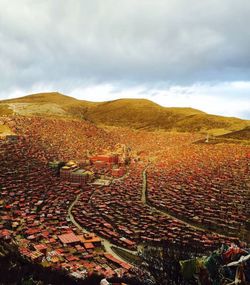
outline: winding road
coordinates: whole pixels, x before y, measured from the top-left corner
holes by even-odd
[[[147,200],[147,168],[150,166],[148,165],[143,171],[142,176],[143,174],[143,181],[142,190],[141,199],[142,203],[149,207],[152,211],[157,212],[168,217],[179,221],[187,225],[192,227],[193,228],[199,230],[203,230],[204,232],[204,228],[198,227],[191,224],[168,213],[168,212],[158,209],[150,204]]]
[[[217,232],[211,231],[203,227],[198,226],[187,222],[186,221],[175,216],[170,214],[166,211],[161,210],[153,206],[148,202],[147,197],[147,170],[150,165],[149,163],[144,169],[142,172],[143,182],[142,181],[141,196],[141,202],[145,205],[147,206],[153,211],[179,221],[183,223],[188,226],[192,227],[194,229],[209,232],[215,234],[222,234]],[[112,243],[108,240],[101,237],[97,235],[101,240],[106,252],[109,253],[119,260],[126,263],[130,263],[129,262],[118,255],[113,251],[112,247],[120,248],[122,250],[132,254],[137,255],[137,251],[132,251],[122,247],[120,247]],[[77,223],[72,213],[72,210],[75,205],[78,201],[81,195],[81,193],[76,196],[76,197],[68,209],[68,216],[71,222],[79,229],[84,233],[90,233],[87,229],[83,228],[79,223]],[[112,182],[121,180],[125,178],[129,175],[129,171],[122,177],[113,179]],[[93,195],[94,196],[95,191],[94,191],[91,196],[90,201],[91,203],[91,199]]]
[[[112,255],[117,259],[128,264],[132,265],[134,265],[129,263],[129,262],[118,255],[113,251],[112,247],[115,247],[132,254],[137,255],[137,251],[132,251],[122,247],[116,245],[111,243],[110,241],[101,237],[96,234],[101,240],[106,252]],[[79,193],[76,197],[74,201],[73,201],[68,209],[68,216],[71,222],[79,229],[84,233],[89,233],[91,232],[81,226],[75,219],[72,213],[72,210],[75,205],[78,201],[82,193]],[[112,182],[114,181],[118,181],[123,179],[129,174],[128,171],[125,175],[119,178],[113,179]],[[92,197],[94,194],[94,193],[90,196]]]
[[[221,232],[208,229],[205,227],[199,226],[195,224],[185,221],[185,220],[178,217],[169,213],[167,210],[158,209],[157,207],[152,206],[152,205],[147,199],[147,170],[150,165],[147,165],[143,171],[142,173],[143,177],[143,183],[142,188],[141,199],[142,203],[146,205],[151,208],[152,211],[157,212],[161,214],[171,218],[179,221],[188,226],[193,228],[194,229],[207,232],[212,234],[216,234],[225,235],[225,234]]]

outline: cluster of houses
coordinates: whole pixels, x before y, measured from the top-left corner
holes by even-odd
[[[17,242],[21,253],[25,256],[44,265],[65,268],[76,275],[96,271],[111,275],[118,270],[127,270],[130,265],[122,263],[106,253],[101,245],[99,236],[107,239],[113,243],[129,249],[135,249],[139,243],[160,243],[165,240],[171,245],[198,248],[215,249],[222,243],[238,242],[238,234],[249,213],[249,197],[244,190],[249,189],[249,147],[237,145],[191,145],[198,137],[193,134],[178,134],[139,132],[115,129],[108,133],[90,124],[77,121],[64,121],[53,119],[16,117],[12,123],[13,131],[19,135],[0,142],[0,155],[1,159],[0,170],[0,238]],[[129,142],[133,149],[138,149],[138,153],[142,159],[139,163],[128,163],[129,151],[122,146],[120,152],[113,153],[119,139],[122,145]],[[72,224],[67,211],[79,193],[80,195],[71,212],[75,219],[82,227],[95,234],[84,234]],[[146,199],[149,205],[142,198],[143,170],[148,164]],[[221,228],[227,235],[211,233],[210,229],[216,231]],[[92,155],[95,153],[107,153],[104,155]],[[90,154],[85,150],[93,150]],[[163,214],[157,210],[168,212]],[[200,230],[199,226],[207,227]],[[73,157],[77,162],[71,161]],[[228,233],[234,237],[228,237]]]
[[[144,166],[135,165],[137,167],[131,168],[130,174],[123,180],[114,182],[107,187],[101,189],[97,189],[92,186],[85,190],[82,194],[73,210],[73,214],[78,223],[101,236],[111,241],[115,244],[134,250],[137,244],[144,243],[160,244],[162,240],[166,240],[169,244],[187,246],[194,249],[201,248],[212,249],[222,243],[236,242],[239,239],[227,237],[219,234],[213,234],[203,230],[195,228],[181,221],[163,214],[154,210],[149,206],[144,204],[141,199],[142,181],[142,170]]]
[[[245,241],[250,235],[250,233],[247,229],[247,221],[249,218],[249,208],[250,198],[249,193],[250,185],[248,148],[243,146],[213,146],[212,147],[208,146],[204,149],[200,148],[199,152],[193,152],[192,159],[188,157],[188,153],[182,152],[182,163],[171,161],[171,157],[166,158],[159,164],[148,168],[147,175],[148,186],[147,191],[148,200],[153,206],[165,211],[170,214],[191,224],[201,226],[209,230],[219,232],[226,235],[233,236],[237,236]]]
[[[13,242],[18,245],[19,251],[25,257],[35,262],[39,262],[44,266],[50,266],[56,268],[64,268],[70,273],[82,278],[93,271],[102,273],[106,276],[111,276],[117,271],[125,271],[129,269],[130,265],[108,255],[102,246],[100,238],[93,233],[84,233],[74,226],[71,221],[68,214],[68,209],[78,194],[82,192],[83,188],[81,185],[63,180],[47,167],[39,158],[42,154],[33,150],[26,138],[20,137],[17,141],[13,142],[5,141],[0,144],[0,155],[1,159],[0,170],[0,213],[1,217],[0,222],[0,238],[9,242]]]
[[[100,180],[108,181],[114,178],[119,178],[125,175],[126,171],[126,165],[120,161],[118,154],[108,154],[106,155],[99,155],[93,156],[88,159],[77,162],[71,160],[65,163],[61,161],[55,161],[49,162],[49,167],[55,170],[57,174],[59,174],[62,179],[66,181],[70,181],[72,183],[78,184],[83,186],[94,182],[97,186]],[[101,179],[105,177],[107,179]]]

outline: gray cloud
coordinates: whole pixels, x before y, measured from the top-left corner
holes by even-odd
[[[84,98],[79,90],[87,91],[88,86],[99,86],[112,85],[109,95],[126,96],[128,88],[139,88],[139,92],[129,94],[157,98],[158,94],[155,90],[161,90],[163,105],[165,96],[174,100],[165,90],[171,90],[171,86],[191,86],[204,83],[208,92],[215,92],[210,96],[224,97],[222,101],[233,100],[239,107],[237,113],[245,117],[249,115],[242,102],[249,102],[250,88],[235,88],[231,94],[223,82],[250,82],[250,0],[191,0],[187,1],[179,0],[90,0],[22,0],[0,0],[0,97],[4,98],[15,95],[25,95],[21,92],[54,90]],[[192,88],[185,88],[180,91],[189,94]],[[217,112],[223,112],[224,102]],[[212,86],[224,86],[218,90]],[[194,98],[200,95],[196,91]]]
[[[1,77],[0,81],[2,89],[17,86],[27,87],[38,82],[48,83],[53,82],[55,86],[59,86],[63,81],[65,85],[80,84],[87,84],[91,82],[115,82],[156,84],[162,82],[172,82],[176,84],[191,83],[198,81],[217,81],[250,80],[250,32],[248,28],[250,24],[250,2],[246,0],[206,0],[202,1],[196,0],[185,1],[179,0],[152,0],[134,1],[130,0],[82,1],[72,0],[34,1],[28,0],[20,1],[16,0],[10,1],[0,0],[0,67]]]

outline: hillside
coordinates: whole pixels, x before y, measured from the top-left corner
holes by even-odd
[[[250,140],[250,127],[247,127],[243,129],[238,131],[231,132],[227,134],[219,136],[221,138],[233,139],[242,140]]]
[[[224,134],[232,131],[236,131],[244,128],[250,125],[250,121],[243,120],[236,118],[232,118],[210,115],[198,110],[190,108],[168,108],[164,107],[145,99],[121,99],[99,103],[80,100],[55,92],[50,93],[42,93],[25,96],[20,98],[0,101],[0,115],[5,115],[10,113],[28,116],[33,115],[60,116],[58,117],[85,119],[100,125],[106,125],[128,127],[139,129],[158,130],[167,130],[195,132],[205,132],[209,131],[215,134]]]

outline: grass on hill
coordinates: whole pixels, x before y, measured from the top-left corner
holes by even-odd
[[[250,127],[247,127],[241,130],[236,131],[225,134],[220,136],[220,138],[234,139],[241,140],[250,140]]]
[[[0,115],[3,116],[8,116],[13,114],[12,108],[11,110],[8,105],[9,104],[0,104]]]
[[[151,130],[160,130],[188,132],[209,132],[215,134],[222,134],[242,129],[250,125],[250,121],[242,120],[241,119],[210,115],[198,110],[190,108],[167,108],[145,99],[121,99],[104,102],[90,102],[76,99],[56,92],[50,93],[42,93],[30,95],[19,98],[0,101],[0,115],[4,113],[7,108],[12,108],[16,114],[26,115],[28,116],[33,115],[52,116],[68,118],[84,119],[100,125],[128,127],[131,128]]]
[[[207,143],[211,144],[226,143],[241,144],[246,145],[250,145],[250,127],[246,127],[246,128],[236,131],[230,132],[225,134],[214,136],[210,136],[208,142],[206,142],[206,139],[203,139],[196,142],[194,143]]]

